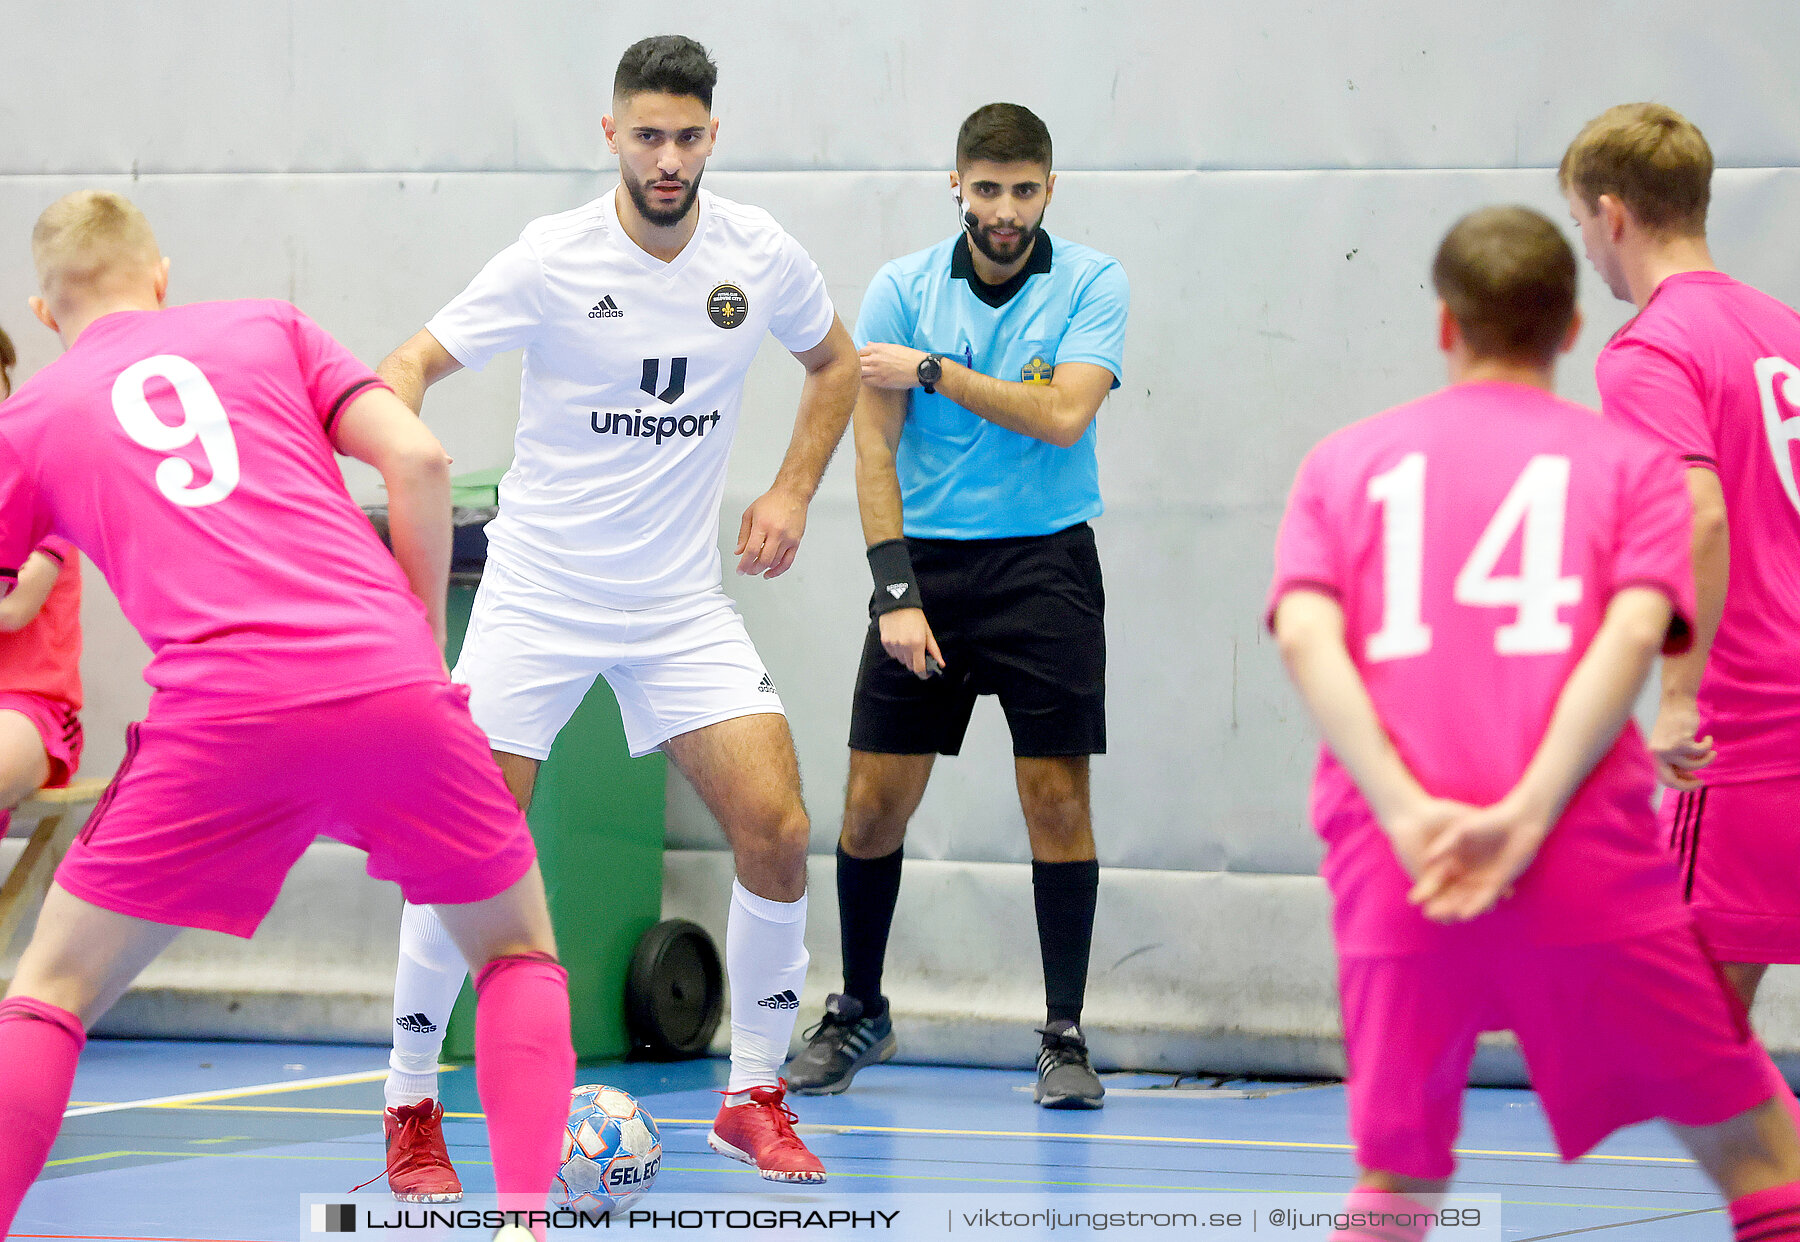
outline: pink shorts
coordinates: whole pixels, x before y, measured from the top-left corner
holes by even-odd
[[[1514,1030],[1564,1160],[1577,1159],[1619,1128],[1660,1117],[1688,1127],[1716,1124],[1770,1099],[1775,1070],[1692,928],[1683,927],[1623,941],[1579,946],[1520,946],[1477,953],[1441,952],[1341,960],[1340,983],[1348,1064],[1349,1123],[1359,1166],[1433,1180],[1451,1177],[1463,1095],[1478,1035],[1485,1030]]]
[[[1692,792],[1666,790],[1660,809],[1660,821],[1679,860],[1682,886],[1703,937],[1718,961],[1759,963],[1800,963],[1800,775],[1743,783],[1707,786]]]
[[[26,716],[35,727],[43,742],[49,762],[49,777],[44,787],[55,788],[68,785],[78,767],[83,743],[83,735],[77,712],[62,700],[29,693],[0,692],[0,710],[11,710]]]
[[[517,881],[536,859],[532,839],[483,736],[468,716],[466,687],[439,683],[414,685],[257,716],[221,719],[148,719],[131,727],[125,760],[56,874],[58,882],[73,895],[109,910],[169,925],[210,929],[249,938],[270,909],[290,868],[319,834],[367,851],[370,876],[397,882],[408,900],[421,904],[459,904],[491,898]]]

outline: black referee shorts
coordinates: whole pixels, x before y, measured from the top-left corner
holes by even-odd
[[[979,540],[907,539],[927,618],[947,666],[942,674],[922,681],[884,651],[877,624],[870,625],[858,674],[851,721],[850,746],[859,751],[889,754],[958,754],[978,695],[997,694],[1010,728],[1016,757],[1051,757],[1105,753],[1105,674],[1104,589],[1092,528],[1085,522],[1047,536]]]

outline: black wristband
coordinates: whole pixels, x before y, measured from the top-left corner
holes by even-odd
[[[922,598],[913,571],[909,549],[905,539],[884,540],[869,547],[866,553],[875,584],[870,606],[870,616],[874,618],[895,610],[923,607]]]

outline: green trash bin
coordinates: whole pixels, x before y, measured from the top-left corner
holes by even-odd
[[[528,819],[539,852],[560,959],[569,975],[573,1041],[577,1057],[584,1061],[620,1058],[632,1048],[625,1017],[625,986],[639,940],[660,918],[664,842],[666,758],[660,754],[630,759],[619,710],[605,679],[598,680],[560,735],[539,773]],[[466,629],[480,573],[454,573],[448,605],[448,657],[453,666]],[[472,1060],[474,1041],[473,990],[466,985],[448,1027],[444,1056],[451,1060]],[[453,502],[459,507],[495,506],[501,469],[458,476]]]

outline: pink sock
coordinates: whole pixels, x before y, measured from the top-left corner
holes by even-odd
[[[1800,1181],[1770,1188],[1741,1197],[1729,1204],[1736,1242],[1773,1242],[1800,1239]]]
[[[477,974],[476,1069],[478,1092],[486,1113],[497,1188],[503,1209],[542,1211],[558,1168],[574,1073],[566,971],[548,954],[532,953],[495,958]]]
[[[79,1057],[86,1040],[84,1027],[74,1014],[35,999],[21,997],[0,1001],[0,1115],[6,1119],[0,1130],[0,1237],[7,1235],[23,1198],[47,1159],[69,1099]]]
[[[1332,1232],[1328,1242],[1421,1242],[1427,1235],[1431,1209],[1403,1195],[1359,1186],[1352,1189],[1345,1202],[1343,1211],[1374,1218],[1365,1223]]]

